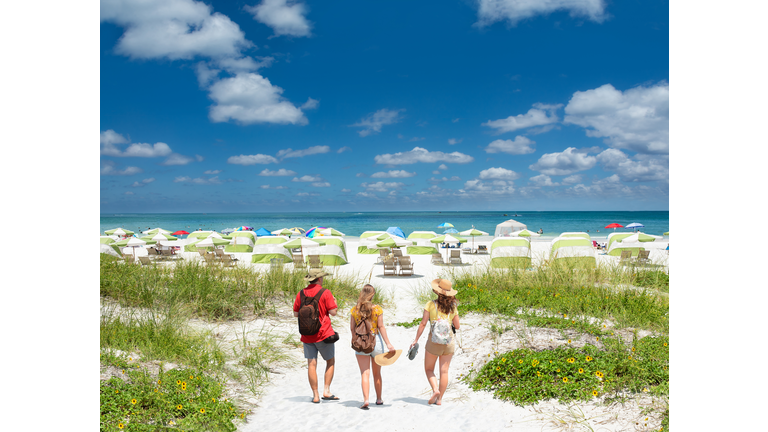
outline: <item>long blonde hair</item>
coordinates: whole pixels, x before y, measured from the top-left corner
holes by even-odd
[[[371,316],[372,312],[373,306],[372,300],[375,294],[375,290],[373,286],[369,284],[367,284],[361,289],[360,293],[359,298],[355,307],[357,309],[357,313],[362,319],[369,320]]]

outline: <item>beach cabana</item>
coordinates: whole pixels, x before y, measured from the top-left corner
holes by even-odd
[[[511,235],[512,233],[526,229],[528,229],[526,225],[511,219],[497,225],[495,232],[494,237],[499,237]]]
[[[496,268],[528,268],[531,264],[531,250],[530,243],[526,238],[520,237],[500,237],[493,240],[490,247],[491,267]]]
[[[292,257],[290,251],[282,245],[290,240],[287,237],[281,236],[264,237],[259,237],[252,249],[253,254],[251,260],[252,263],[256,263],[269,264],[273,258],[284,259],[284,262],[292,262]]]
[[[559,235],[559,237],[579,237],[584,238],[588,240],[591,240],[590,236],[588,233],[582,232],[564,232]]]
[[[632,235],[632,233],[612,233],[608,235],[606,248],[609,250],[613,243],[624,238],[626,238]]]
[[[230,244],[225,246],[224,251],[230,253],[242,253],[253,252],[253,248],[256,241],[255,233],[250,231],[235,231],[230,234],[231,240]]]
[[[211,236],[203,239],[196,240],[188,244],[184,247],[184,251],[189,252],[196,252],[200,249],[204,249],[208,251],[212,251],[214,247],[220,246],[224,246],[230,244],[231,240],[225,239],[220,238]]]
[[[388,248],[409,246],[413,245],[414,241],[410,240],[403,239],[397,236],[393,236],[386,239],[376,244],[376,248]]]
[[[335,236],[325,236],[314,240],[320,243],[320,248],[309,248],[309,254],[314,255],[318,255],[322,264],[329,266],[334,266],[343,265],[348,263],[346,252],[346,247],[343,238]]]
[[[415,245],[411,246],[407,246],[407,253],[411,255],[431,255],[439,252],[436,246],[430,242],[431,239],[437,237],[437,233],[433,231],[415,231],[408,235],[407,239],[415,242]]]
[[[596,253],[590,240],[579,236],[573,237],[558,237],[552,240],[550,255],[550,259],[560,262],[564,262],[568,264],[580,264],[596,266]]]
[[[120,249],[112,244],[108,244],[100,243],[100,253],[119,258],[123,257],[122,256],[120,250]]]
[[[357,254],[380,254],[376,247],[376,243],[381,242],[376,238],[385,233],[384,231],[365,231],[360,235],[360,239],[358,243]]]
[[[638,256],[640,251],[645,250],[644,243],[652,242],[663,237],[649,235],[638,232],[618,239],[614,239],[613,243],[609,246],[607,255],[612,256],[621,256],[622,251],[631,251],[632,256]]]

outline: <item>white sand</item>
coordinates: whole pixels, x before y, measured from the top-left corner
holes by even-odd
[[[455,272],[484,270],[490,260],[490,255],[463,255],[464,266],[434,266],[429,255],[412,255],[414,277],[383,277],[383,266],[376,263],[377,255],[357,255],[357,238],[349,238],[346,243],[349,265],[327,268],[336,276],[354,276],[368,281],[379,290],[391,296],[396,307],[385,309],[384,318],[391,343],[405,352],[393,366],[382,367],[384,405],[375,406],[376,396],[371,378],[369,411],[357,409],[363,403],[359,370],[350,342],[348,310],[342,311],[332,322],[341,339],[336,344],[336,368],[331,390],[340,400],[311,404],[312,395],[307,378],[307,369],[302,348],[289,348],[291,362],[277,366],[260,398],[255,397],[242,387],[230,393],[256,406],[237,430],[243,431],[324,429],[337,430],[361,427],[368,431],[452,430],[495,431],[510,428],[521,431],[568,430],[620,431],[657,430],[661,426],[658,414],[642,414],[641,410],[659,402],[640,396],[630,397],[625,403],[606,406],[594,402],[565,405],[550,400],[533,406],[521,407],[495,399],[487,392],[474,392],[456,378],[467,372],[471,364],[480,365],[495,351],[504,352],[518,348],[553,348],[567,342],[557,330],[527,328],[521,324],[508,321],[514,328],[499,336],[488,331],[493,318],[473,314],[461,317],[461,344],[453,358],[450,370],[450,384],[441,406],[427,405],[431,391],[424,372],[424,347],[428,333],[421,336],[419,355],[411,362],[405,353],[416,334],[416,327],[408,329],[390,324],[412,320],[421,315],[423,305],[416,302],[414,290],[427,290],[432,279]],[[280,318],[221,324],[211,324],[198,321],[195,325],[213,330],[225,345],[239,339],[256,340],[263,331],[275,335],[298,334],[291,308],[287,307],[279,311]],[[648,243],[652,260],[668,265],[667,242]],[[534,239],[531,249],[535,264],[548,256],[550,241]],[[319,392],[323,391],[324,360],[318,360]],[[586,343],[577,333],[565,334],[577,346]],[[598,255],[599,263],[618,262],[618,257]],[[490,245],[491,237],[475,238],[475,244]],[[236,254],[244,264],[250,262],[250,254]],[[246,264],[258,269],[269,269],[269,264]],[[184,253],[184,257],[195,257],[196,253]]]

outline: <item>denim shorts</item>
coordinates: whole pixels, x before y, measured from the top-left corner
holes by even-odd
[[[366,356],[370,356],[375,357],[375,356],[389,351],[385,347],[384,342],[383,344],[383,339],[380,333],[377,333],[375,339],[376,341],[374,349],[371,353],[355,352],[356,355]]]
[[[331,343],[331,344],[320,341],[315,343],[303,343],[304,349],[304,355],[306,359],[317,359],[319,352],[323,359],[327,361],[335,357],[335,344]]]

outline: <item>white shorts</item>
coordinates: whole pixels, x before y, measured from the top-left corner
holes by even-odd
[[[380,333],[377,333],[375,339],[376,341],[374,349],[371,353],[355,352],[356,355],[366,356],[370,356],[374,357],[385,352],[388,352],[384,346],[383,339]]]

